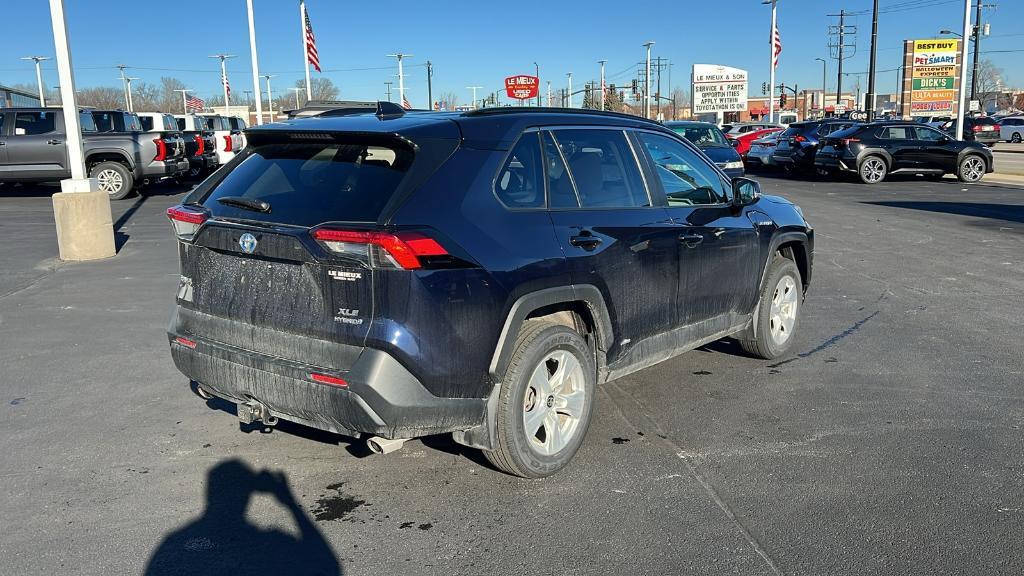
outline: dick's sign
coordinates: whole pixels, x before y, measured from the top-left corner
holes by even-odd
[[[514,99],[522,100],[534,98],[538,95],[539,83],[539,78],[535,76],[521,75],[507,77],[505,80],[506,91],[509,98]]]

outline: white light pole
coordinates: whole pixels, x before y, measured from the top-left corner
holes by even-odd
[[[174,89],[174,91],[182,93],[183,109],[183,114],[188,114],[187,99],[187,93],[193,91],[192,89]]]
[[[266,84],[268,107],[268,116],[269,122],[273,122],[274,120],[272,93],[270,79],[276,75],[267,75],[262,76],[266,79]]]
[[[963,26],[963,30],[961,38],[959,91],[958,96],[958,113],[956,125],[956,140],[963,140],[966,110],[966,95],[967,73],[966,59],[968,38],[970,32],[972,0],[965,0]]]
[[[294,92],[296,109],[300,108],[299,95],[299,93],[304,89],[296,87],[289,88]]]
[[[572,78],[572,72],[568,72],[567,75],[568,84],[567,101],[567,107],[572,109],[573,105],[573,101]]]
[[[71,178],[61,181],[61,192],[54,194],[52,199],[60,259],[65,260],[90,260],[115,256],[112,222],[108,192],[101,190],[97,178],[88,178],[85,165],[78,105],[75,94],[75,83],[64,9],[63,0],[49,0],[52,29],[55,45],[55,54],[61,90],[62,109],[65,123],[66,147]]]
[[[260,91],[260,77],[258,63],[254,18],[253,5],[252,0],[247,0],[247,10],[251,59],[252,74],[255,99],[255,116],[257,125],[263,125],[261,98]]]
[[[605,109],[605,65],[608,60],[599,60],[600,68],[600,87],[601,91],[600,100],[600,108],[603,112]]]
[[[39,56],[22,57],[21,60],[31,60],[35,62],[36,73],[41,107],[46,107],[45,88],[42,80],[40,62],[44,60],[49,60],[49,57]]]
[[[398,87],[400,101],[399,104],[404,107],[405,99],[404,88],[403,58],[411,57],[414,55],[408,54],[397,53],[387,55],[387,57],[393,57],[397,59],[398,71],[399,89]]]
[[[547,88],[546,105],[550,108],[552,103],[551,80],[547,81]]]
[[[307,98],[307,102],[312,100],[311,83],[308,48],[308,44],[306,24],[306,12],[304,0],[300,0],[300,14],[301,36],[303,40],[303,57],[305,73],[305,87]]]
[[[226,73],[226,66],[225,61],[227,59],[235,57],[235,55],[225,54],[210,55],[209,58],[218,58],[220,61],[222,75],[221,80],[223,91],[225,110],[225,116],[227,114],[229,103],[229,94]]]
[[[141,79],[138,77],[126,77],[125,79],[127,83],[128,108],[128,112],[134,112],[133,99],[132,95],[131,82],[135,80]]]
[[[472,105],[474,109],[478,109],[477,102],[477,90],[483,88],[480,86],[468,86],[465,88],[472,90],[473,98]]]
[[[768,96],[769,104],[769,111],[768,122],[774,122],[774,102],[775,66],[775,37],[777,24],[776,17],[776,8],[777,0],[763,0],[762,4],[771,4],[771,25],[769,42],[770,52],[770,75]]]
[[[119,64],[117,67],[120,73],[120,78],[122,82],[123,94],[124,98],[126,109],[128,105],[128,91],[126,78],[124,72],[127,66],[123,64]]]
[[[642,45],[646,48],[646,66],[645,75],[644,98],[644,118],[650,118],[650,89],[651,67],[651,46],[656,43],[652,41],[649,41]]]

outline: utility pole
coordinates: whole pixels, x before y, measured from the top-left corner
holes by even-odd
[[[227,114],[229,103],[229,93],[226,72],[226,66],[225,61],[227,59],[235,57],[235,55],[225,54],[210,55],[209,58],[218,58],[220,61],[222,75],[221,80],[223,91],[225,110],[225,114]]]
[[[958,98],[958,112],[956,124],[956,140],[962,140],[964,135],[966,109],[966,68],[965,64],[966,50],[966,45],[969,33],[969,28],[971,20],[971,0],[964,0],[964,11],[962,41],[960,56],[960,72]]]
[[[573,108],[572,91],[572,72],[568,72],[567,75],[568,80],[567,101],[567,108]]]
[[[392,92],[391,87],[393,83],[392,81],[385,81],[387,98],[387,101],[390,102],[392,101]]]
[[[247,106],[252,105],[252,91],[250,90],[243,90],[243,92],[241,92],[245,95],[245,99],[244,101]]]
[[[174,91],[182,93],[183,109],[183,114],[188,114],[187,99],[187,93],[194,90],[190,89],[174,89]]]
[[[262,76],[266,81],[267,98],[268,106],[268,121],[273,123],[274,119],[272,92],[270,79],[276,75],[273,75],[268,74]]]
[[[600,68],[600,110],[604,111],[606,108],[605,94],[606,90],[605,81],[605,65],[608,60],[599,60]]]
[[[977,0],[975,22],[973,29],[974,45],[971,90],[970,100],[977,100],[977,93],[979,69],[979,61],[981,37],[986,33],[982,23],[982,11],[983,7],[995,7],[995,4],[983,4],[981,0]],[[965,37],[964,42],[967,42]]]
[[[294,92],[295,101],[295,105],[296,109],[300,108],[299,93],[304,89],[296,87],[293,87],[289,89]]]
[[[408,54],[397,53],[387,55],[387,57],[392,57],[397,59],[398,69],[398,75],[399,85],[398,89],[400,101],[400,105],[404,106],[405,100],[406,102],[404,91],[405,90],[404,83],[403,59],[414,55]]]
[[[477,90],[482,89],[482,86],[467,86],[466,89],[472,90],[473,97],[472,105],[474,109],[478,109],[477,102]]]
[[[869,122],[874,119],[874,112],[876,96],[875,91],[876,59],[877,28],[878,22],[878,0],[874,0],[873,5],[872,28],[869,69],[867,101],[865,108],[866,115]]]
[[[535,76],[537,79],[538,84],[539,82],[539,65],[535,60],[534,64],[535,68]],[[537,96],[536,99],[536,103],[537,107],[541,107],[541,100],[540,91],[538,86]]]
[[[427,110],[434,110],[434,103],[432,97],[432,62],[428,60],[426,63],[427,67],[428,94],[428,105]]]
[[[128,107],[128,112],[134,112],[131,85],[131,81],[141,79],[137,77],[126,77],[125,79],[127,82]]]
[[[651,46],[656,43],[650,40],[642,45],[646,48],[646,59],[644,97],[644,117],[650,119],[650,90],[651,68]]]
[[[837,79],[836,106],[837,110],[841,99],[842,85],[843,52],[844,48],[845,27],[844,23],[845,11],[841,9],[840,13],[839,28],[838,64]]]
[[[39,56],[22,57],[21,60],[31,60],[35,62],[36,73],[41,107],[46,107],[45,91],[45,87],[42,80],[40,62],[44,60],[49,60],[49,57]]]
[[[119,70],[122,83],[123,91],[123,95],[125,103],[126,109],[128,105],[128,90],[126,78],[124,72],[127,66],[123,64],[116,65]]]
[[[260,77],[258,63],[254,17],[252,0],[247,0],[247,10],[252,72],[252,76],[255,99],[255,116],[257,125],[263,125],[262,108],[259,81]]]

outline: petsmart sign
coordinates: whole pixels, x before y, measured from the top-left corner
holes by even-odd
[[[724,112],[745,111],[747,107],[748,83],[748,74],[746,70],[717,65],[699,64],[694,64],[692,71],[692,110],[693,114]]]
[[[960,55],[960,40],[940,39],[929,39],[913,41],[911,104],[912,112],[950,111],[957,96],[955,74]]]

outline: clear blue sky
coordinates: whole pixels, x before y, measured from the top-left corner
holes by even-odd
[[[644,54],[643,41],[656,41],[652,54],[672,61],[672,85],[687,86],[692,63],[713,63],[748,69],[754,94],[768,75],[769,8],[757,0],[682,0],[640,3],[595,1],[439,2],[361,2],[338,0],[307,0],[325,75],[341,88],[343,98],[384,99],[384,81],[396,79],[395,61],[384,56],[399,51],[415,55],[406,61],[407,96],[415,106],[427,106],[425,60],[434,62],[434,98],[442,91],[455,91],[461,103],[470,100],[469,85],[485,86],[481,93],[502,89],[504,76],[533,72],[533,61],[539,62],[542,85],[549,79],[556,88],[565,86],[567,72],[573,72],[574,88],[598,77],[598,59],[607,59],[608,82],[628,83]],[[245,0],[211,0],[191,5],[132,0],[65,0],[78,86],[118,85],[116,63],[131,65],[130,74],[155,83],[163,76],[178,76],[205,99],[219,92],[217,61],[206,57],[219,51],[239,55],[228,63],[233,93],[252,88]],[[813,59],[828,55],[826,29],[840,8],[861,13],[849,20],[859,27],[857,55],[844,64],[845,71],[867,71],[871,0],[779,0],[778,19],[784,46],[776,81],[807,88],[821,86],[821,64]],[[878,70],[894,69],[900,64],[902,39],[935,37],[941,28],[961,29],[963,0],[881,0]],[[273,81],[277,93],[302,77],[301,43],[297,0],[254,0],[261,73],[277,74]],[[0,44],[0,84],[35,83],[33,64],[17,59],[22,56],[54,54],[47,1],[40,0],[5,1],[4,39]],[[983,54],[1004,71],[1008,86],[1024,86],[1024,0],[992,0],[999,8],[985,10],[993,34],[983,40]],[[879,93],[895,89],[896,72],[879,73]],[[52,61],[44,71],[47,85],[58,84]],[[830,89],[835,90],[835,60],[828,61]],[[853,89],[857,79],[847,76],[843,87]],[[866,75],[860,75],[861,88],[866,91]],[[663,75],[663,91],[667,93],[668,77]]]

